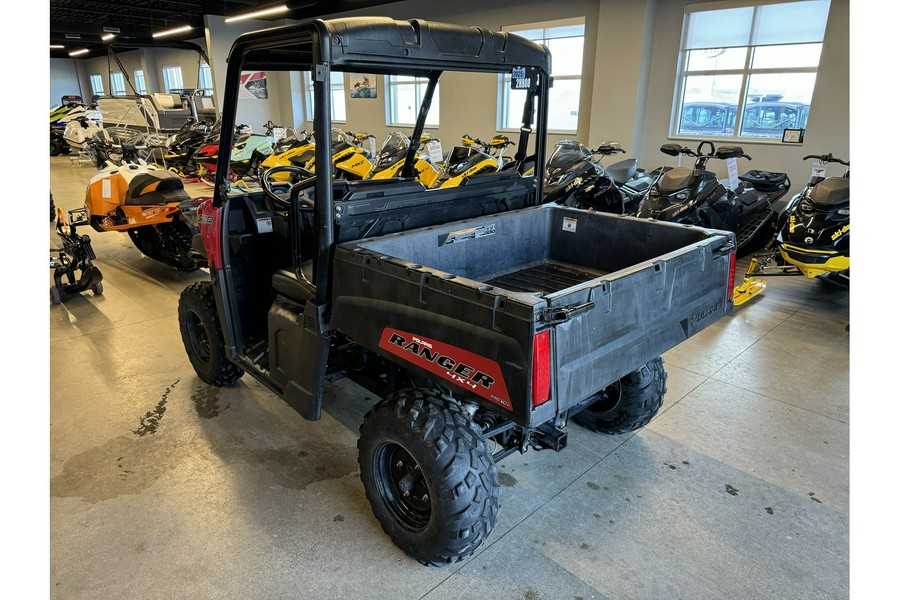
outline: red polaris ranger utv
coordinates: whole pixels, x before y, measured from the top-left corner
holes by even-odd
[[[178,304],[180,327],[188,357],[202,380],[222,387],[249,373],[309,420],[320,418],[325,384],[345,375],[383,398],[365,417],[358,444],[361,478],[375,515],[396,545],[424,564],[443,565],[469,557],[490,535],[500,510],[497,460],[528,448],[563,450],[569,420],[601,433],[624,433],[645,426],[660,408],[666,387],[661,354],[726,315],[732,308],[735,243],[731,233],[542,204],[542,170],[527,167],[545,163],[550,59],[548,48],[509,33],[416,20],[349,18],[313,21],[245,34],[234,43],[228,62],[221,131],[233,131],[241,70],[310,71],[314,81],[316,174],[292,165],[270,169],[259,192],[228,186],[228,153],[220,153],[214,197],[201,205],[195,246],[209,262],[210,280],[186,287]],[[455,188],[426,189],[412,170],[436,84],[445,72],[505,74],[525,99],[515,159],[500,171],[472,176]],[[330,72],[412,75],[428,81],[399,178],[348,182],[332,176]],[[272,181],[273,173],[291,173],[289,183]]]

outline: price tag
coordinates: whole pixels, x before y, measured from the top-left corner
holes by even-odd
[[[511,89],[516,90],[534,90],[536,85],[536,80],[533,75],[530,75],[525,67],[516,67],[512,69],[511,80]]]
[[[439,140],[432,140],[427,143],[426,147],[428,154],[432,162],[436,163],[441,163],[443,160],[443,155],[442,148],[441,144]]]
[[[726,160],[727,167],[729,187],[733,190],[737,189],[739,183],[737,162],[737,158],[730,158]]]
[[[825,178],[826,175],[827,165],[823,163],[818,162],[813,164],[811,173],[811,177],[816,177]]]
[[[373,136],[368,138],[369,149],[371,153],[372,156],[375,156],[377,154],[376,141],[375,137]]]

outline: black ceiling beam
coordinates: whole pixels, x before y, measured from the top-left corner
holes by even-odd
[[[81,0],[80,4],[98,6],[113,9],[106,14],[114,14],[116,15],[120,13],[127,14],[128,17],[134,17],[141,16],[146,13],[156,13],[164,15],[170,15],[175,14],[176,10],[155,8],[144,6],[136,6],[132,9],[125,11],[123,6],[117,3],[101,0]],[[181,5],[191,8],[200,8],[196,5]],[[195,12],[189,10],[184,13]],[[87,8],[83,10],[91,10]]]
[[[64,34],[68,33],[75,34],[91,34],[102,35],[106,33],[103,29],[105,27],[112,27],[117,28],[121,31],[115,35],[120,35],[130,37],[151,37],[151,30],[149,26],[137,25],[119,25],[114,23],[54,21],[50,20],[50,30],[51,36],[58,35],[64,38]]]

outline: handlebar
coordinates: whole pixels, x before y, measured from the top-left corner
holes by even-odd
[[[849,161],[845,161],[839,158],[835,158],[832,153],[829,153],[824,155],[808,155],[803,157],[803,160],[813,159],[817,159],[823,162],[835,162],[846,166],[850,166]]]
[[[590,151],[593,154],[599,154],[605,156],[611,155],[617,153],[624,153],[627,151],[625,149],[611,143],[603,143],[595,150]]]

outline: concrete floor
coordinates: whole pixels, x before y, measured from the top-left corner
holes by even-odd
[[[618,437],[595,435],[572,424],[566,451],[517,454],[502,461],[502,511],[492,536],[473,558],[449,569],[426,568],[406,557],[381,530],[368,505],[358,475],[356,437],[363,416],[376,401],[349,380],[330,386],[322,420],[309,423],[248,376],[227,390],[208,387],[196,377],[184,352],[177,325],[177,300],[182,288],[207,274],[183,274],[142,256],[125,234],[90,232],[104,278],[104,295],[85,293],[50,308],[50,587],[52,598],[318,598],[429,599],[472,597],[543,599],[592,599],[847,598],[849,593],[849,307],[848,293],[802,278],[774,278],[764,295],[665,355],[669,390],[660,414],[643,431]],[[51,157],[51,190],[64,210],[80,206],[92,169]],[[58,243],[51,225],[50,245]]]

